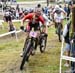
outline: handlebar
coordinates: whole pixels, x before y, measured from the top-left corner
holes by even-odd
[[[28,31],[23,27],[25,26],[20,26],[20,29],[25,32]]]

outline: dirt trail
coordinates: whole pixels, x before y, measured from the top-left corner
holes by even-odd
[[[12,45],[12,42],[11,44],[7,44],[5,48],[4,49],[0,51],[0,59],[1,63],[0,61],[0,66],[1,70],[0,68],[0,73],[51,73],[49,72],[54,73],[53,71],[55,70],[51,69],[54,67],[55,68],[58,69],[59,68],[58,65],[59,65],[58,63],[57,68],[56,68],[55,64],[57,64],[57,62],[59,63],[59,56],[61,55],[58,55],[59,50],[58,52],[57,49],[58,49],[62,46],[59,45],[61,45],[59,41],[58,43],[58,39],[55,34],[53,37],[50,37],[49,35],[48,39],[46,52],[42,54],[39,52],[39,47],[36,53],[36,55],[30,57],[29,63],[28,63],[24,66],[24,70],[22,71],[21,72],[19,68],[21,63],[22,57],[21,59],[20,54],[22,50],[21,48],[23,47],[24,39],[23,40],[24,37],[25,36],[19,37],[19,39],[23,39],[19,41],[22,43],[17,42],[19,43],[17,44],[16,45],[17,41],[16,43]],[[14,38],[10,39],[11,40],[7,39],[4,40],[3,39],[1,40],[0,38],[0,43],[2,40],[2,44],[4,41],[4,43],[8,41],[9,42],[14,40]],[[56,61],[55,58],[55,56],[56,54],[58,59]],[[55,60],[56,62],[52,63],[54,62],[51,62]],[[55,73],[58,73],[59,70],[57,70],[57,72]],[[19,46],[17,45],[20,44]],[[13,50],[12,48],[13,46]],[[50,57],[51,56],[53,57]]]

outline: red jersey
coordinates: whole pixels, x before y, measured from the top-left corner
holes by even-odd
[[[40,22],[38,21],[42,22],[43,25],[44,23],[45,22],[43,17],[41,15],[38,17],[35,16],[35,13],[29,13],[29,14],[24,16],[22,20],[25,21],[27,19],[29,19],[29,23],[30,22],[34,23],[32,22],[36,23]]]

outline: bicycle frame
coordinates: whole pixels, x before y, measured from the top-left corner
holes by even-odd
[[[24,49],[22,62],[20,68],[20,70],[22,70],[25,63],[29,58],[29,57],[32,53],[32,49],[33,50],[35,46],[34,45],[35,37],[36,39],[37,35],[36,31],[30,31],[29,33],[29,37],[27,37],[27,38],[24,45]]]

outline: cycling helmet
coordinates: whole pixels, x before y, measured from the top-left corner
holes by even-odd
[[[31,7],[29,10],[29,13],[33,13],[34,11],[33,7],[32,9]]]
[[[57,6],[56,4],[55,9],[59,9],[60,8],[58,4]]]
[[[35,8],[35,12],[37,15],[41,15],[42,9],[40,8]]]
[[[37,7],[40,8],[41,6],[41,4],[38,4]]]
[[[24,13],[26,16],[28,14],[28,10],[25,10]]]

